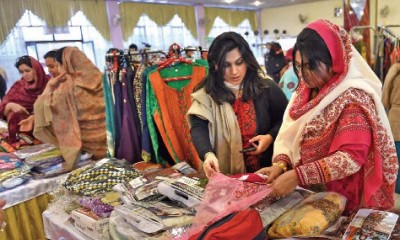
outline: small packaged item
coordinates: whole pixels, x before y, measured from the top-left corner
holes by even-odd
[[[335,192],[320,192],[318,193],[314,193],[310,195],[293,208],[283,214],[273,222],[271,227],[268,230],[268,237],[273,239],[278,238],[303,237],[316,237],[322,235],[325,230],[332,224],[337,221],[345,209],[346,199],[343,195]]]
[[[397,222],[399,216],[396,214],[388,212],[370,209],[360,209],[355,216],[352,221],[349,225],[342,239],[347,240],[354,240],[358,239],[371,240],[376,240],[374,239],[383,240],[390,239],[391,234]]]
[[[7,141],[2,140],[0,143],[0,147],[3,152],[5,152],[12,153],[16,151],[16,150],[13,146],[6,142]]]

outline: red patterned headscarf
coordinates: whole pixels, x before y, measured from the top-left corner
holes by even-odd
[[[348,71],[349,63],[352,56],[351,49],[351,39],[345,30],[327,20],[318,20],[311,23],[306,27],[315,30],[325,42],[329,50],[332,60],[332,69],[335,74],[324,86],[314,100],[309,101],[308,102],[311,90],[306,87],[303,81],[300,81],[299,87],[297,90],[297,97],[290,110],[290,114],[292,118],[296,119],[302,116],[306,112],[314,107],[330,92],[341,82]]]
[[[18,104],[26,108],[29,112],[33,112],[33,105],[37,98],[44,90],[48,81],[48,78],[41,64],[33,57],[29,57],[32,67],[36,74],[36,82],[32,84],[27,83],[23,78],[15,82],[3,99],[0,105],[0,117],[4,119],[4,113],[5,107],[8,103],[13,102]]]

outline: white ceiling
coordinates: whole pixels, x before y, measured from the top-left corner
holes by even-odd
[[[222,7],[240,9],[259,9],[276,7],[292,5],[297,4],[307,3],[321,1],[330,1],[328,0],[258,0],[259,4],[258,6],[255,4],[256,0],[231,0],[232,3],[227,3],[228,0],[116,0],[114,1],[127,2],[134,2],[157,3],[173,4],[188,5],[193,5],[200,4],[206,6]]]

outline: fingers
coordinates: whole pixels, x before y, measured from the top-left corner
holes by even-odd
[[[22,107],[22,109],[21,110],[25,113],[29,115],[30,114],[27,110],[26,108]]]
[[[0,199],[0,208],[4,207],[6,203],[7,202],[3,199]]]
[[[203,168],[207,178],[208,178],[213,174],[215,173],[214,169],[210,166],[204,166],[204,168]]]
[[[219,165],[217,161],[213,161],[212,166],[212,167],[216,172],[220,172]]]

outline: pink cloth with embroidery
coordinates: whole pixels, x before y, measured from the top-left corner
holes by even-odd
[[[203,230],[207,226],[216,221],[233,212],[244,210],[266,197],[271,191],[270,187],[267,184],[244,181],[229,177],[219,173],[214,173],[209,179],[209,181],[203,194],[202,200],[197,208],[197,212],[192,225],[188,232],[189,236],[183,236],[182,239],[186,239],[190,236]],[[261,181],[264,178],[260,177]]]

